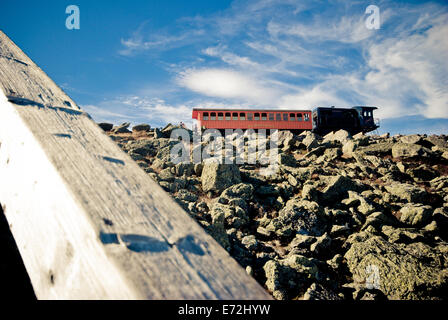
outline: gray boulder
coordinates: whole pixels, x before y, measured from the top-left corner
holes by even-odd
[[[365,230],[372,227],[376,229],[376,230],[380,230],[383,225],[396,225],[397,221],[395,217],[391,216],[388,215],[383,212],[382,212],[376,211],[378,212],[374,212],[368,216],[361,230]]]
[[[131,141],[126,144],[125,148],[131,152],[142,155],[143,156],[154,156],[158,153],[157,149],[152,141],[141,139],[143,140],[135,140]]]
[[[246,236],[241,239],[241,243],[246,249],[250,251],[255,250],[258,246],[258,242],[254,235],[250,235]]]
[[[422,157],[428,157],[433,155],[432,151],[420,145],[415,144],[403,143],[395,143],[392,149],[392,155],[394,158],[403,157],[401,158]]]
[[[438,172],[436,171],[424,164],[421,165],[415,168],[408,169],[406,172],[408,174],[416,181],[420,182],[423,181],[429,181],[437,177],[438,177]]]
[[[246,211],[242,208],[237,206],[233,207],[229,205],[219,203],[215,203],[212,208],[210,212],[212,217],[217,216],[223,216],[224,218],[225,226],[228,227],[240,228],[241,227],[248,223],[249,219]]]
[[[133,126],[132,131],[135,132],[149,132],[151,130],[151,126],[148,124],[141,124]]]
[[[327,186],[322,190],[321,199],[324,203],[331,203],[342,200],[348,196],[348,190],[359,192],[363,191],[366,188],[359,183],[348,177],[340,175],[334,177],[329,178]]]
[[[400,221],[407,224],[411,226],[423,226],[431,218],[433,210],[432,210],[431,206],[419,204],[409,203],[400,209]]]
[[[293,155],[285,153],[280,153],[278,156],[278,161],[280,165],[291,166],[289,167],[294,167],[297,165],[297,161],[294,157]]]
[[[114,133],[130,133],[130,130],[129,132],[128,127],[131,125],[129,124],[131,123],[127,122],[113,128],[112,131]]]
[[[381,232],[386,236],[388,241],[394,243],[403,243],[420,242],[424,241],[424,237],[422,232],[418,231],[417,229],[395,228],[391,226],[385,225],[381,228]]]
[[[424,200],[428,193],[423,188],[417,187],[413,185],[404,183],[395,183],[385,187],[385,189],[393,196],[403,201],[416,203],[420,203]]]
[[[173,182],[175,178],[175,175],[171,172],[171,168],[168,168],[161,170],[158,176],[159,180],[164,181]]]
[[[278,196],[280,193],[279,187],[275,185],[262,185],[258,187],[257,187],[255,191],[255,192],[258,196],[265,197],[271,197]]]
[[[194,202],[198,200],[198,196],[195,194],[185,189],[180,189],[177,194],[177,197],[182,200],[189,202]]]
[[[303,249],[309,249],[310,245],[314,242],[316,241],[316,237],[301,234],[297,234],[294,239],[290,242],[289,246],[290,250],[292,250],[296,248]]]
[[[448,252],[445,244],[443,248],[433,248],[420,242],[414,243],[408,245],[388,242],[380,236],[371,235],[366,238],[355,240],[344,256],[355,281],[380,290],[390,299],[429,299],[433,292],[439,290],[446,290],[448,282],[448,267],[447,262]]]
[[[328,289],[317,283],[313,283],[308,289],[305,293],[303,297],[303,300],[326,300],[324,301],[333,300],[342,300],[342,297],[341,297],[332,291]]]
[[[287,146],[294,139],[294,135],[291,131],[287,130],[283,130],[278,132],[278,147]]]
[[[385,142],[374,143],[364,147],[360,147],[356,150],[360,152],[366,154],[380,156],[389,155],[391,154],[394,143],[389,141],[387,141]]]
[[[113,126],[113,124],[109,123],[98,123],[98,126],[102,129],[107,132],[108,131],[112,130]]]
[[[399,138],[399,140],[401,143],[410,144],[417,144],[423,140],[422,136],[421,136],[417,134],[412,134],[414,135],[406,135]]]
[[[430,181],[430,186],[436,190],[441,190],[445,188],[448,188],[448,176],[443,176],[435,178],[434,179]]]
[[[161,160],[164,162],[170,162],[171,157],[170,150],[171,152],[171,148],[170,146],[166,146],[158,151],[156,155],[156,158]]]
[[[237,198],[241,198],[247,201],[248,200],[252,199],[254,191],[254,187],[251,184],[247,183],[240,183],[235,185],[234,185],[224,190],[221,196],[226,198],[229,199]]]
[[[230,250],[231,246],[230,245],[230,241],[225,229],[225,210],[218,210],[215,208],[210,211],[212,218],[212,223],[206,226],[206,230],[221,246],[227,250]]]
[[[266,228],[268,231],[275,232],[279,237],[289,238],[293,237],[297,234],[302,234],[306,235],[319,236],[323,234],[326,226],[326,218],[323,209],[315,202],[294,198],[288,201],[284,207],[279,212],[279,217],[272,219]]]
[[[241,183],[241,179],[240,172],[238,168],[235,164],[220,164],[213,162],[206,162],[203,167],[201,175],[202,189],[205,193],[211,191],[216,193],[220,193],[225,189],[231,186],[236,184]]]
[[[319,190],[317,188],[317,183],[312,183],[308,182],[306,183],[305,183],[302,189],[301,195],[304,200],[317,201],[320,194]]]
[[[328,235],[326,232],[325,234],[321,236],[316,238],[316,240],[310,247],[310,251],[317,255],[321,255],[326,254],[330,247],[332,242],[332,240]]]
[[[265,284],[268,290],[271,291],[274,297],[279,300],[292,299],[304,293],[310,284],[321,279],[321,275],[319,271],[318,266],[315,259],[305,257],[301,255],[294,254],[284,259],[276,260],[270,260],[266,262],[263,268],[265,272],[266,280]]]
[[[342,155],[342,152],[340,147],[335,147],[337,148],[327,148],[324,152],[324,154],[317,159],[316,159],[315,163],[319,163],[332,162],[338,158]]]
[[[352,139],[351,135],[345,130],[341,129],[335,132],[332,132],[326,135],[323,140],[322,143],[332,142],[333,141],[337,141],[341,143],[342,144],[346,143],[349,139]]]
[[[425,140],[434,146],[436,146],[443,149],[448,149],[448,143],[446,140],[439,136],[433,135],[431,135],[427,137],[426,136]]]
[[[306,136],[305,137],[302,142],[306,147],[306,148],[308,151],[313,149],[319,146],[319,142],[318,137],[317,135],[311,132],[307,132]]]
[[[188,177],[192,175],[194,172],[194,164],[190,163],[179,163],[175,165],[176,169],[176,172],[177,176],[184,176],[184,175]]]
[[[157,139],[162,138],[163,136],[163,135],[159,128],[155,128],[153,131],[154,135],[154,138]]]
[[[342,148],[342,152],[345,156],[350,157],[354,156],[353,155],[353,152],[358,148],[359,144],[359,142],[353,140],[349,140],[345,142]]]

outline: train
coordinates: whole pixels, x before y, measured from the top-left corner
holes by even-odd
[[[244,130],[251,129],[268,129],[289,130],[298,133],[308,130],[323,135],[340,129],[344,129],[353,135],[361,132],[365,133],[373,131],[379,128],[379,121],[373,117],[373,112],[378,107],[368,106],[356,106],[349,108],[338,108],[334,107],[318,107],[312,110],[304,110],[260,109],[256,110],[252,109],[226,109],[204,108],[194,108],[192,112],[192,118],[197,120],[198,127],[202,130],[209,129],[216,129],[220,130],[231,129],[240,129]]]

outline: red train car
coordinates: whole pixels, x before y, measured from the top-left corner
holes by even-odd
[[[223,130],[224,129],[274,129],[300,131],[313,129],[312,119],[310,110],[273,110],[227,109],[210,109],[194,108],[192,117],[198,121],[198,127],[202,129],[207,129],[211,128]]]

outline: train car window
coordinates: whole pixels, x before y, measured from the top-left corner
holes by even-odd
[[[255,121],[260,120],[260,114],[259,113],[255,113],[254,115],[254,119]]]
[[[283,115],[283,121],[288,121],[288,115],[289,114],[285,113]]]
[[[252,113],[248,113],[247,116],[248,120],[251,121],[253,120],[253,114]]]
[[[304,116],[304,121],[309,121],[309,114],[305,113]]]
[[[302,121],[303,120],[302,115],[301,113],[297,113],[297,121]]]
[[[218,113],[218,120],[223,120],[223,113]]]
[[[214,112],[212,112],[210,116],[210,120],[216,120],[216,113]]]
[[[229,113],[225,113],[225,120],[231,120],[231,114]]]
[[[232,120],[238,120],[238,113],[232,113]]]
[[[209,119],[209,115],[208,112],[204,112],[203,114],[203,118],[202,116],[203,120],[208,120]]]
[[[269,113],[269,119],[270,121],[274,121],[274,113]]]
[[[246,117],[245,113],[240,113],[240,120],[245,120],[246,118]]]
[[[288,116],[290,116],[289,120],[291,121],[295,121],[295,114],[294,113],[290,113],[290,115]]]
[[[267,119],[267,114],[266,113],[262,113],[261,116],[261,120],[262,120],[266,121]]]
[[[276,115],[276,121],[281,121],[281,115],[282,114],[278,113]]]

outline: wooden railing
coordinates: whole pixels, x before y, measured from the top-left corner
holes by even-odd
[[[252,278],[166,193],[140,169],[136,163],[126,154],[34,63],[0,30],[0,201],[23,260],[37,297],[41,299],[270,299],[270,295]]]

